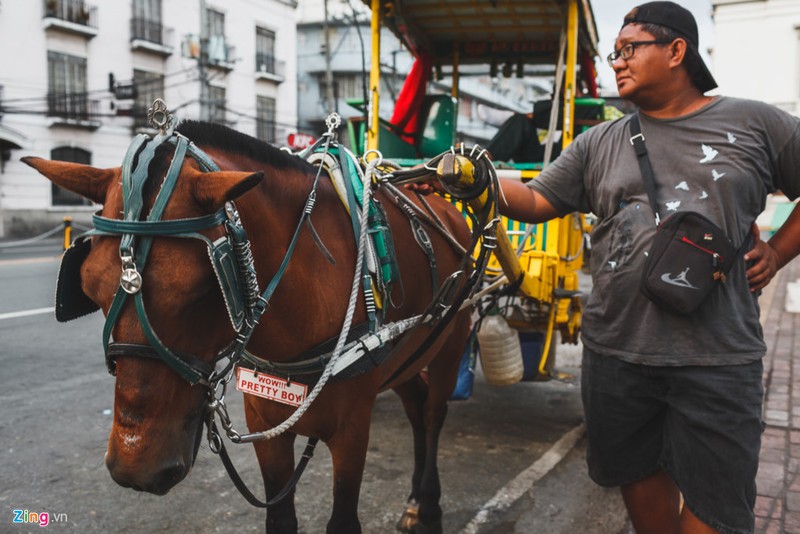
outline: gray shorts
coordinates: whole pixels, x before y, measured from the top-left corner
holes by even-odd
[[[725,534],[753,533],[754,526],[755,483],[763,424],[761,416],[763,393],[761,360],[744,365],[667,367],[631,364],[612,357],[598,354],[584,347],[582,370],[582,395],[588,430],[587,460],[590,477],[601,486],[619,486],[634,482],[663,469],[671,476],[682,493],[686,505],[702,521]]]

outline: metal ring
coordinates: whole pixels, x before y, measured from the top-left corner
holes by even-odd
[[[210,449],[213,453],[217,454],[221,451],[222,445],[222,441],[221,437],[218,433],[214,432],[208,439]]]
[[[373,162],[367,157],[371,154],[375,154],[375,165],[380,166],[383,162],[383,158],[382,154],[379,150],[375,149],[371,149],[363,154],[362,158],[364,162],[368,164]]]

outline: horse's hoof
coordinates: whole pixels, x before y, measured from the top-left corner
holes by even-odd
[[[401,532],[411,533],[415,532],[415,528],[418,523],[418,515],[419,503],[413,499],[408,501],[406,508],[396,526],[397,530]]]

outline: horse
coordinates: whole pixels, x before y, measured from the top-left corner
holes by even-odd
[[[232,202],[249,239],[258,288],[264,288],[283,267],[282,276],[245,345],[247,352],[286,365],[339,334],[357,262],[357,245],[350,217],[329,179],[317,180],[318,168],[302,159],[219,124],[185,120],[164,136],[173,138],[156,149],[145,169],[135,161],[144,159],[141,148],[132,151],[120,167],[104,168],[26,156],[23,161],[54,183],[103,206],[95,221],[121,226],[131,194],[122,183],[126,165],[146,174],[141,193],[142,214],[161,212],[160,227],[187,225],[185,221],[204,220],[206,225],[193,231],[207,239],[180,239],[176,232],[132,236],[100,232],[90,237],[80,267],[80,288],[92,305],[117,318],[105,335],[114,339],[105,354],[116,380],[113,419],[105,460],[112,479],[122,486],[163,496],[187,475],[196,458],[212,398],[206,379],[191,379],[193,369],[211,370],[235,335],[226,298],[210,263],[207,244],[227,235],[224,222],[214,215]],[[361,532],[357,509],[368,444],[372,408],[378,393],[390,389],[398,394],[413,431],[414,465],[408,503],[418,503],[418,512],[406,508],[401,521],[407,531],[441,532],[440,483],[437,461],[438,442],[471,325],[469,308],[457,311],[439,333],[426,324],[403,333],[385,360],[357,376],[327,383],[305,413],[285,432],[272,439],[253,442],[267,498],[275,497],[293,478],[295,437],[301,435],[324,441],[332,457],[333,505],[326,532],[344,534]],[[400,278],[382,304],[387,322],[417,316],[429,308],[436,287],[444,285],[450,274],[463,267],[464,249],[470,246],[470,232],[463,215],[446,200],[433,194],[425,199],[397,188],[391,191],[378,187],[374,196],[385,211],[396,250]],[[292,415],[296,407],[245,392],[245,422],[252,433],[276,427]],[[266,532],[273,534],[298,532],[293,488],[285,499],[266,508]],[[418,217],[435,253],[436,270],[424,248],[419,246],[407,213],[410,205],[432,216]],[[132,248],[150,240],[146,266],[141,271],[120,251],[127,239]],[[295,227],[316,179],[316,200],[307,225]],[[369,321],[364,290],[354,308],[354,325]],[[152,344],[160,342],[176,360],[153,357]],[[115,301],[122,288],[139,299],[120,306]],[[174,190],[165,205],[157,195],[170,179]],[[295,231],[299,234],[289,264],[282,266]],[[189,139],[189,153],[180,153],[174,138]],[[136,309],[146,309],[146,327]]]

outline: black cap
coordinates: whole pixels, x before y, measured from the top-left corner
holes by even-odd
[[[700,90],[704,93],[719,86],[716,82],[699,54],[699,44],[697,24],[691,12],[676,3],[669,1],[652,1],[636,7],[625,17],[623,26],[633,23],[658,25],[671,29],[687,40],[691,50],[697,57],[698,71],[694,76],[694,80]]]

